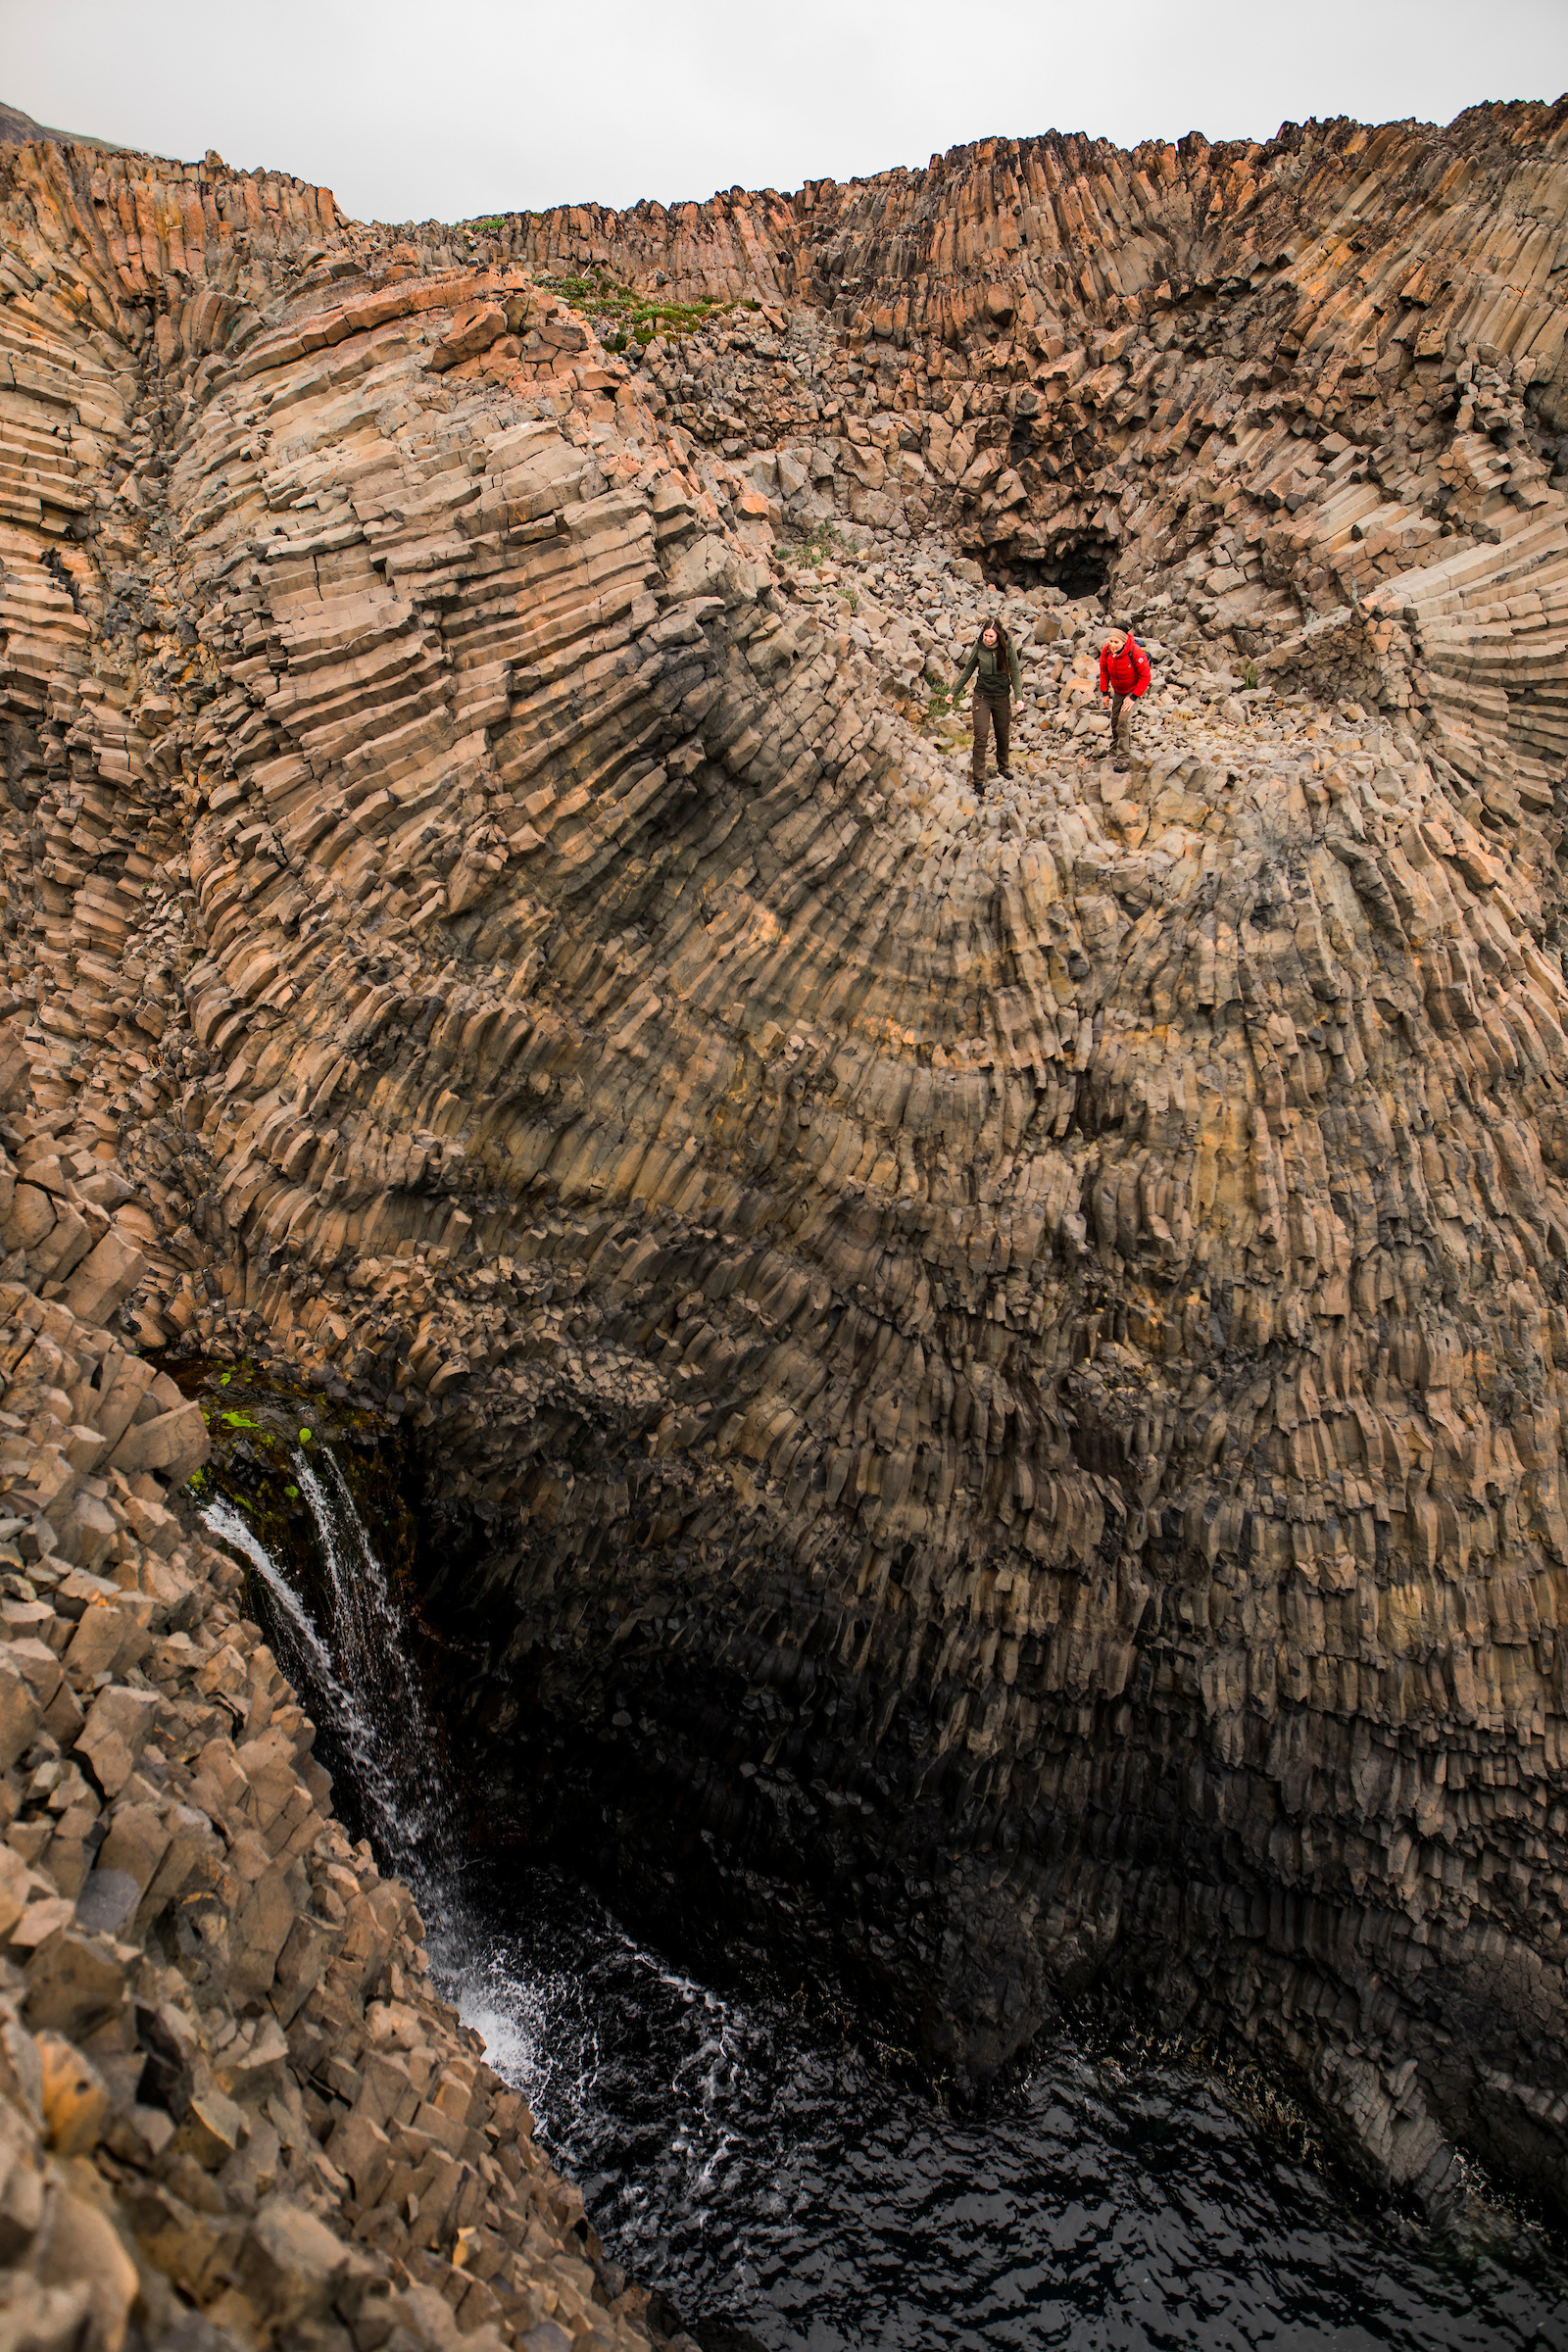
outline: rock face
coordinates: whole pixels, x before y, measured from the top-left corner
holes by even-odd
[[[1516,106],[1427,128],[1293,130],[1267,148],[990,147],[855,188],[450,232],[361,229],[298,182],[35,145],[4,162],[2,577],[11,1164],[2,1269],[47,1304],[127,1289],[122,1336],[284,1354],[417,1421],[451,1545],[432,1580],[495,1832],[566,1822],[649,1893],[692,1878],[773,1945],[836,1960],[936,2063],[978,2084],[1087,1985],[1121,1987],[1172,2027],[1235,2034],[1302,2082],[1376,2178],[1437,2197],[1464,2146],[1568,2199],[1562,1955],[1568,1152],[1560,793],[1568,715],[1564,309],[1552,275],[1568,202],[1565,110]],[[999,600],[1027,648],[1018,777],[979,806],[925,698]],[[1105,762],[1093,683],[1102,577],[1156,653],[1129,767]],[[616,354],[626,285],[673,314],[640,352]]]
[[[1440,135],[1421,125],[1291,124],[1267,147],[1191,139],[1125,152],[1078,137],[991,142],[862,182],[617,214],[577,207],[518,221],[513,243],[533,262],[666,286],[671,302],[713,294],[800,306],[781,350],[758,350],[710,377],[656,366],[677,416],[734,407],[749,432],[765,423],[770,443],[846,437],[865,521],[942,522],[965,545],[1045,572],[1095,563],[1145,600],[1185,583],[1208,625],[1268,636],[1417,564],[1470,521],[1536,511],[1567,426],[1559,259],[1563,106],[1475,109]],[[814,356],[829,320],[840,336],[823,365]]]
[[[310,1724],[256,1628],[235,1609],[241,1571],[187,1532],[166,1501],[209,1449],[201,1409],[99,1323],[136,1280],[139,1259],[104,1274],[102,1240],[53,1299],[1,1281],[0,1569],[0,2335],[7,2344],[115,2352],[128,2341],[219,2351],[282,2341],[341,2348],[587,2344],[646,2348],[645,2295],[602,2263],[578,2194],[535,2151],[527,2107],[483,2061],[483,2044],[427,1984],[423,1930],[409,1894],[333,1822]]]

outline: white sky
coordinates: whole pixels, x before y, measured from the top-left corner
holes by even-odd
[[[190,160],[215,147],[232,167],[277,167],[330,187],[341,207],[361,219],[450,219],[563,202],[700,198],[733,183],[793,189],[806,177],[851,178],[988,135],[1079,129],[1128,145],[1149,136],[1270,137],[1284,120],[1348,114],[1371,122],[1412,116],[1442,122],[1480,100],[1558,97],[1568,86],[1568,0],[1131,0],[1101,7],[1043,0],[870,5],[868,0],[794,0],[764,8],[739,0],[0,0],[0,98],[46,123]]]

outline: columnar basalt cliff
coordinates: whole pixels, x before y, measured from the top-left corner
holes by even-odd
[[[1435,2198],[1464,2147],[1568,2200],[1563,1992],[1568,1140],[1559,851],[1568,711],[1564,305],[1568,107],[1485,108],[1449,128],[1308,126],[1261,148],[996,145],[861,186],[438,230],[361,228],[297,182],[35,145],[5,162],[1,534],[11,1171],[4,1272],[49,1302],[89,1250],[117,1252],[122,1337],[280,1355],[416,1421],[431,1464],[432,1605],[464,1665],[457,1706],[493,1832],[539,1838],[563,1821],[648,1897],[693,1883],[776,1950],[833,1958],[899,2032],[973,2085],[1096,1983],[1291,2071],[1376,2178]],[[1027,643],[1019,776],[978,807],[924,699],[958,667],[985,583]],[[1130,771],[1102,760],[1086,589],[1105,580],[1156,652]]]
[[[1081,137],[994,142],[863,182],[618,214],[577,207],[517,222],[512,242],[532,261],[667,287],[669,299],[760,296],[834,325],[851,365],[816,368],[808,339],[772,367],[742,364],[719,388],[656,369],[670,397],[766,425],[772,441],[849,433],[868,521],[935,519],[976,550],[1049,570],[1089,545],[1145,600],[1166,585],[1203,582],[1214,626],[1274,633],[1413,565],[1493,491],[1511,488],[1518,510],[1568,423],[1563,405],[1559,107],[1478,108],[1441,135],[1411,123],[1288,126],[1269,147],[1191,139],[1125,152]],[[1458,416],[1430,398],[1464,360],[1502,367]]]
[[[5,1390],[0,1576],[0,2339],[21,2351],[119,2352],[123,2345],[227,2352],[279,2342],[348,2352],[497,2352],[519,2339],[649,2352],[648,2296],[603,2260],[577,2191],[543,2160],[524,2100],[484,2063],[482,2040],[430,1984],[423,1928],[408,1891],[332,1819],[329,1778],[311,1753],[316,1731],[243,1605],[241,1570],[166,1506],[210,1447],[201,1407],[102,1325],[135,1274],[111,1234],[44,1300],[16,1281],[0,1284]],[[61,1200],[59,1168],[32,1161],[28,1172]]]

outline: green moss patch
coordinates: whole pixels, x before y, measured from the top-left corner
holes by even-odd
[[[395,1425],[371,1410],[333,1399],[250,1361],[222,1364],[199,1358],[167,1364],[182,1392],[202,1408],[212,1444],[211,1459],[188,1481],[186,1514],[199,1518],[200,1507],[219,1495],[236,1509],[296,1590],[309,1594],[321,1571],[316,1524],[294,1465],[301,1453],[321,1470],[322,1451],[330,1451],[393,1583],[408,1579],[416,1539],[411,1501],[414,1486],[410,1442]],[[247,1571],[246,1612],[270,1633],[272,1602],[259,1574]]]
[[[758,305],[705,298],[689,305],[640,295],[603,272],[577,276],[550,276],[549,290],[593,320],[600,342],[611,351],[645,345],[658,334],[668,340],[690,335],[741,308],[756,309]]]

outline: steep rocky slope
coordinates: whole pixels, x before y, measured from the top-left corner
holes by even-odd
[[[577,2191],[557,2178],[532,2144],[532,2118],[428,1981],[422,1927],[409,1893],[331,1819],[328,1777],[310,1755],[316,1731],[238,1600],[242,1572],[165,1506],[209,1450],[202,1409],[102,1325],[137,1270],[109,1235],[47,1300],[21,1282],[0,1283],[4,1409],[0,1430],[0,2339],[20,2352],[115,2352],[127,2343],[210,2352],[267,2343],[442,2352],[462,2343],[647,2347],[646,2296],[602,2263]]]
[[[693,208],[395,232],[343,222],[324,190],[71,148],[24,147],[4,163],[0,682],[7,704],[7,1029],[16,1134],[6,1273],[48,1298],[93,1249],[132,1250],[122,1337],[268,1350],[415,1418],[429,1450],[436,1608],[494,1833],[587,1832],[632,1892],[696,1886],[775,1950],[833,1959],[934,2062],[977,2083],[1092,1983],[1292,2070],[1378,2178],[1437,2196],[1465,2146],[1565,2197],[1562,1369],[1568,1339],[1568,1025],[1558,857],[1568,642],[1561,253],[1568,112],[1519,106],[1433,129],[1309,126],[1261,149],[992,146],[870,184]],[[1031,645],[1019,777],[979,806],[925,700],[981,609],[980,559]],[[1102,762],[1088,682],[1102,576],[1159,651],[1131,773]],[[610,349],[662,301],[666,331]]]

